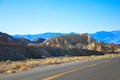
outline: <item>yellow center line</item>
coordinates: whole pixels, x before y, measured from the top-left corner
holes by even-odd
[[[59,77],[64,75],[70,73],[83,69],[96,66],[100,63],[96,63],[94,64],[93,64],[83,67],[71,70],[61,73],[55,75],[42,79],[43,80],[52,80]],[[111,60],[107,60],[103,62],[101,63],[104,63],[111,62],[109,61]]]

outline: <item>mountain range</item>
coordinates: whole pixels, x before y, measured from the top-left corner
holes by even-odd
[[[45,41],[44,40],[43,38],[41,42],[41,38],[39,38],[35,41],[31,41],[27,39],[23,38],[14,38],[10,35],[5,33],[0,32],[0,61],[7,60],[21,60],[31,58],[38,59],[47,57],[62,56],[68,55],[71,56],[89,55],[102,55],[105,53],[101,52],[95,51],[84,49],[80,48],[82,49],[79,49],[75,48],[77,49],[72,48],[66,49],[68,48],[64,48],[54,47],[55,46],[51,47],[46,45],[43,45],[44,43],[47,44],[45,43],[49,40],[53,40],[51,39],[49,39]],[[73,38],[75,37],[70,37]],[[50,44],[52,44],[51,42]]]
[[[23,38],[24,37],[15,38],[8,34],[0,32],[0,61],[3,60],[21,60],[30,58],[41,59],[39,58],[62,56],[68,55],[69,56],[81,56],[98,55],[102,55],[108,53],[120,53],[120,45],[118,44],[109,44],[96,40],[90,35],[97,36],[92,34],[91,35],[86,33],[81,34],[75,33],[65,34],[61,36],[60,35],[58,36],[50,37],[49,35],[49,39],[44,40],[46,39],[40,38],[38,37],[37,39],[33,41]],[[114,32],[114,34],[118,35],[117,32]],[[110,36],[109,34],[107,37]],[[102,38],[104,36],[103,34]],[[56,33],[51,33],[54,34]],[[101,34],[96,34],[99,35]],[[60,34],[62,34],[61,32]]]
[[[36,40],[38,38],[48,39],[58,36],[65,36],[69,34],[65,33],[42,33],[44,34],[39,34],[29,35],[31,34],[25,35],[13,35],[14,38],[24,38],[28,39],[32,41]]]
[[[107,43],[108,43],[112,44],[110,43],[120,44],[120,30],[116,30],[118,31],[112,31],[108,32],[106,31],[102,31],[91,34],[92,37],[97,40],[100,41]]]
[[[115,30],[117,31],[108,31],[110,32],[106,31],[101,31],[94,33],[90,34],[93,38],[99,41],[110,44],[112,43],[116,44],[120,44],[120,30]],[[70,33],[45,33],[41,34],[27,35],[11,35],[15,38],[25,38],[29,40],[33,41],[38,38],[49,39],[59,36],[65,36],[71,34],[79,34],[77,33],[72,32]]]

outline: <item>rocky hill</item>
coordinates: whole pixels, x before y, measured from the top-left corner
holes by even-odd
[[[61,36],[50,39],[42,43],[42,46],[55,47],[60,48],[73,49],[74,48],[79,49],[83,49],[95,51],[106,52],[119,52],[120,50],[120,45],[114,44],[108,44],[101,42],[99,42],[94,39],[88,34],[70,34],[72,35],[65,36]]]
[[[96,41],[92,38],[91,37],[90,35],[86,34],[79,34],[81,35],[77,34],[70,34],[72,35],[65,36],[61,36],[50,39],[46,41],[41,45],[46,46],[52,47],[65,48],[82,48],[86,46],[91,43],[95,42]]]
[[[17,43],[17,40],[15,39],[11,36],[5,33],[0,32],[0,42],[11,43]]]
[[[21,44],[26,45],[30,43],[33,43],[38,44],[43,42],[44,40],[45,42],[45,39],[39,38],[35,41],[31,41],[27,39],[23,38],[13,38],[12,36],[5,33],[0,32],[0,42],[3,43],[17,44]]]

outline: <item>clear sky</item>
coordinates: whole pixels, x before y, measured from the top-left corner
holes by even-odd
[[[9,34],[33,34],[49,32],[58,32],[67,33],[71,32],[82,33],[92,33],[98,31],[105,31],[120,30],[120,0],[0,0],[0,30],[1,32],[5,32]]]

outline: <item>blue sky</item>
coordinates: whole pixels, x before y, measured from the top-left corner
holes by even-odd
[[[82,33],[93,33],[97,31],[105,31],[120,30],[120,0],[0,0],[0,30],[1,32],[5,32],[9,34],[34,34],[48,32],[58,32],[67,33],[71,32]]]

